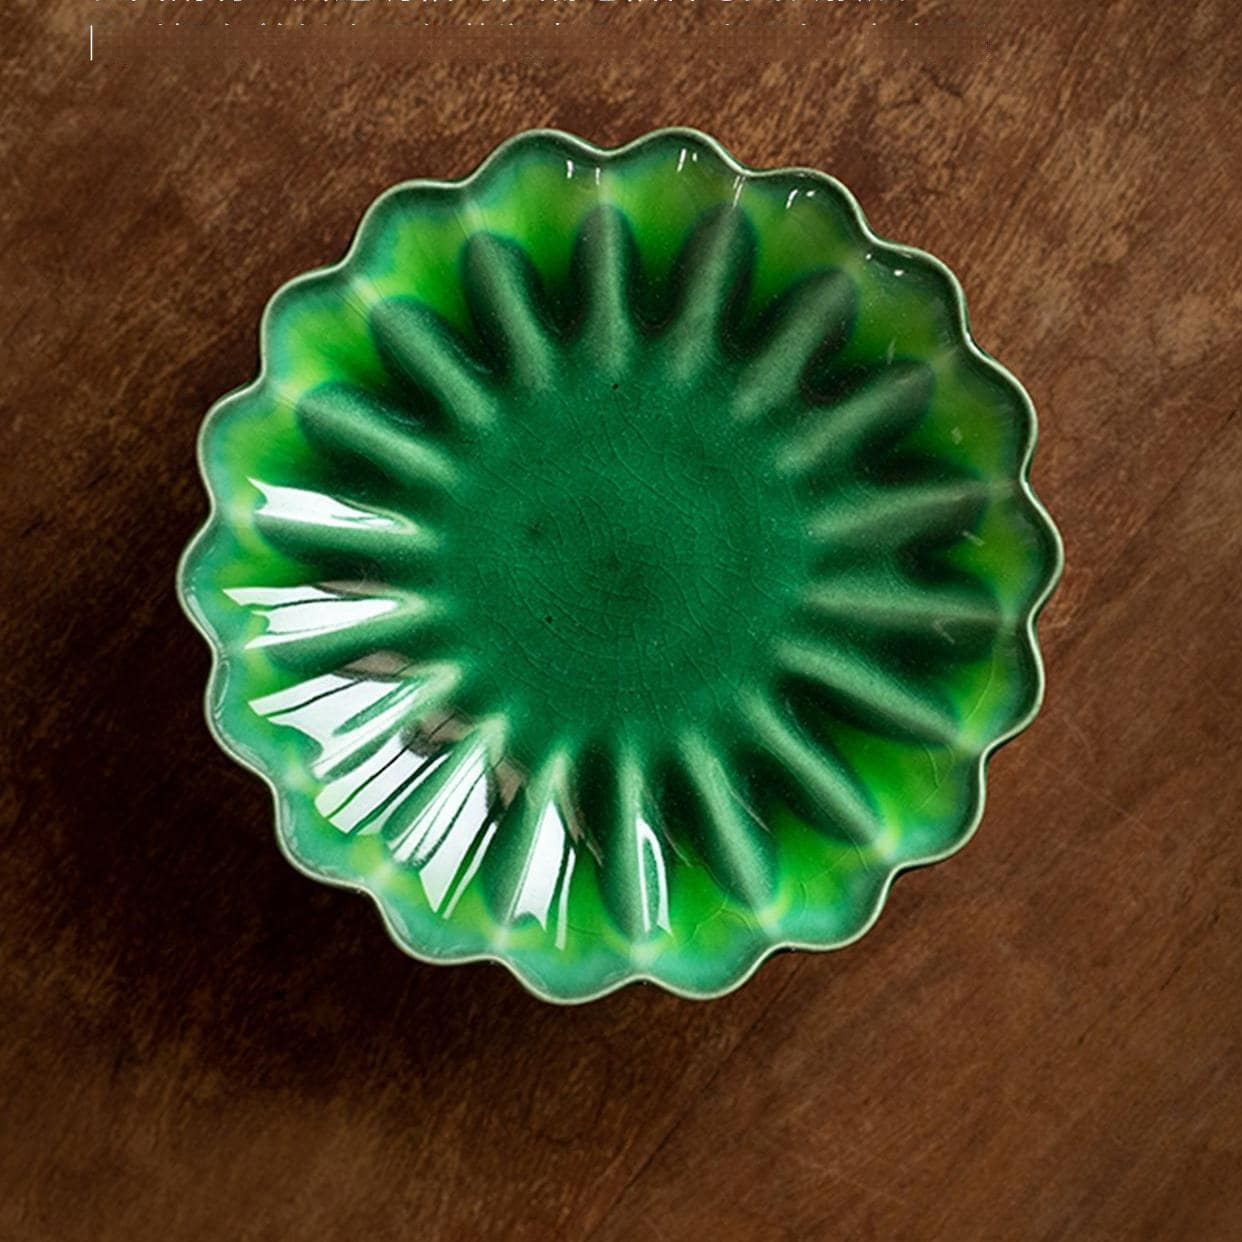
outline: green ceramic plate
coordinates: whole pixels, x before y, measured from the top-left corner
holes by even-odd
[[[263,315],[259,379],[220,401],[204,421],[199,454],[213,509],[179,570],[182,601],[215,652],[207,716],[222,746],[272,785],[282,848],[308,874],[370,893],[397,943],[424,961],[501,960],[539,997],[579,1002],[640,979],[695,997],[732,989],[775,949],[840,947],[868,929],[898,871],[953,853],[979,821],[987,756],[1033,718],[1043,687],[1033,622],[1060,569],[1059,539],[1027,483],[1036,420],[1021,386],[970,341],[960,286],[937,260],[875,237],[847,190],[817,171],[745,169],[703,134],[665,129],[613,151],[552,131],[516,136],[464,182],[410,182],[372,204],[344,261],[286,284]]]

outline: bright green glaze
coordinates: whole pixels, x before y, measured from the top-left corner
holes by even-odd
[[[869,927],[897,870],[956,850],[978,822],[986,756],[1032,718],[1042,690],[1033,619],[1060,570],[1058,537],[1026,483],[1035,419],[1021,387],[970,342],[959,287],[934,259],[874,238],[846,190],[817,172],[749,172],[697,133],[664,130],[614,152],[563,135],[533,132],[510,141],[465,183],[398,186],[373,205],[346,260],[283,288],[264,317],[260,379],[217,404],[204,425],[200,456],[215,510],[181,565],[181,597],[216,651],[208,716],[223,745],[272,783],[284,849],[307,872],[372,893],[399,944],[426,960],[499,959],[547,999],[582,1000],[642,977],[694,996],[734,987],[776,946],[840,946]]]

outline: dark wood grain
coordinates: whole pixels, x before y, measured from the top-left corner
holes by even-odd
[[[5,9],[0,84],[0,341],[0,803],[5,849],[0,911],[0,1237],[18,1239],[431,1239],[1234,1238],[1241,1236],[1242,720],[1242,139],[1236,11],[1228,4],[925,1],[786,7],[669,4],[665,11],[552,7],[511,0],[524,25],[477,29],[463,4],[415,39],[374,11],[354,42],[335,12],[295,37],[245,27],[310,7],[248,0],[221,16],[177,6],[202,29],[169,31],[157,7],[62,0]],[[879,926],[849,951],[777,958],[736,995],[704,1005],[637,988],[568,1012],[539,1004],[496,967],[428,969],[393,949],[368,904],[298,877],[273,848],[268,794],[213,748],[199,711],[208,658],[171,594],[175,558],[205,509],[192,458],[202,412],[254,371],[257,316],[277,283],[340,254],[370,199],[408,175],[459,176],[512,131],[546,123],[610,144],[668,122],[708,128],[746,162],[828,168],[855,189],[878,230],[941,255],[964,280],[979,340],[1023,377],[1042,413],[1035,482],[1067,538],[1068,573],[1041,626],[1050,686],[1040,721],[993,763],[985,825],[959,858],[900,880]]]

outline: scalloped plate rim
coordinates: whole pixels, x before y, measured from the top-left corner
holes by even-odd
[[[345,254],[338,261],[302,272],[281,284],[266,300],[259,322],[259,370],[251,380],[216,399],[202,418],[196,438],[197,471],[209,501],[208,513],[184,548],[175,570],[175,594],[183,612],[208,645],[211,663],[203,699],[203,714],[211,737],[230,759],[264,781],[273,799],[275,836],[281,853],[295,870],[322,884],[364,895],[373,901],[388,937],[404,954],[426,965],[496,964],[503,967],[529,994],[546,1003],[567,1006],[589,1003],[634,984],[648,984],[686,1000],[716,1000],[742,987],[774,955],[790,951],[824,954],[853,944],[875,927],[894,883],[901,874],[944,861],[964,848],[980,825],[986,803],[988,762],[997,751],[1029,727],[1043,704],[1047,678],[1036,632],[1039,616],[1065,571],[1064,544],[1057,526],[1030,484],[1030,469],[1038,436],[1038,417],[1029,393],[1013,373],[979,346],[972,334],[964,290],[953,270],[937,257],[917,247],[891,241],[874,231],[856,197],[840,180],[820,170],[797,165],[758,169],[737,160],[716,138],[689,126],[658,127],[616,147],[601,147],[562,129],[539,127],[517,132],[494,148],[469,173],[457,179],[417,178],[395,183],[372,200],[357,224]],[[850,934],[827,943],[780,940],[764,946],[718,988],[686,988],[641,970],[632,970],[598,988],[569,994],[544,988],[516,962],[500,953],[434,954],[419,950],[400,933],[383,897],[364,882],[325,873],[296,855],[289,844],[279,784],[216,723],[211,706],[226,690],[228,673],[218,639],[195,609],[187,589],[187,567],[218,519],[218,499],[205,463],[208,430],[226,407],[258,390],[268,380],[268,331],[275,304],[302,285],[341,271],[352,261],[371,220],[389,199],[411,190],[463,191],[515,148],[540,139],[575,148],[595,160],[611,161],[649,143],[678,136],[707,148],[731,171],[752,180],[801,175],[822,184],[845,203],[866,241],[929,266],[945,279],[952,293],[957,327],[968,353],[1001,377],[1019,397],[1027,422],[1026,448],[1016,477],[1021,495],[1032,508],[1051,541],[1050,566],[1045,585],[1027,608],[1021,631],[1032,660],[1033,680],[1030,706],[1012,726],[980,750],[973,775],[974,812],[959,835],[946,849],[891,865],[878,889],[867,918]]]

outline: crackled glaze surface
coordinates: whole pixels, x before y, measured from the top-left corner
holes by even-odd
[[[208,713],[221,742],[274,786],[282,845],[307,872],[372,893],[401,945],[427,960],[501,959],[540,996],[577,1001],[642,977],[694,996],[734,986],[775,946],[838,946],[869,926],[896,871],[959,847],[978,821],[987,754],[1032,717],[1042,686],[1032,622],[1060,567],[1056,534],[1025,483],[1035,420],[1021,387],[970,343],[958,285],[934,259],[873,237],[844,189],[816,172],[744,170],[701,134],[664,130],[614,152],[542,131],[511,140],[465,183],[401,185],[373,205],[346,260],[282,289],[264,317],[262,376],[211,411],[200,451],[215,510],[181,567],[182,597],[217,653]]]

